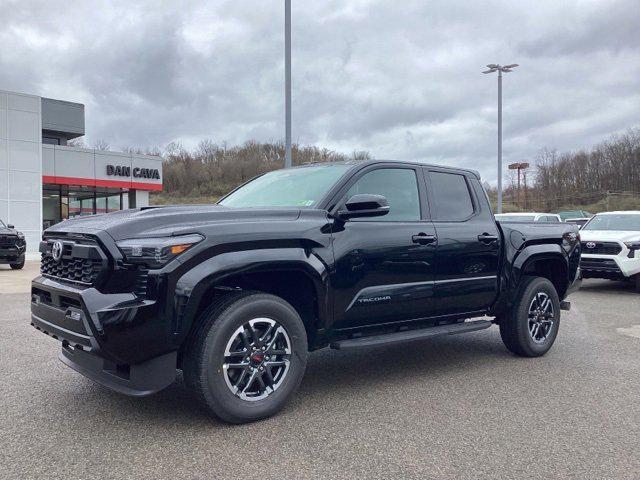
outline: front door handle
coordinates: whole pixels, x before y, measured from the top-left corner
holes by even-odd
[[[483,233],[483,234],[477,236],[478,241],[479,241],[486,244],[490,244],[497,241],[498,237],[495,235],[491,235],[487,233]]]
[[[415,243],[424,245],[429,244],[436,244],[437,242],[437,236],[432,234],[427,234],[423,232],[418,233],[420,234],[414,235],[412,237],[412,242]]]

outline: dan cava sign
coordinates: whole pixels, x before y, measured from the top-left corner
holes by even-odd
[[[140,178],[155,179],[160,180],[160,174],[158,169],[143,168],[124,166],[107,165],[106,170],[107,175],[110,176],[126,177],[129,178],[133,176],[133,178]]]

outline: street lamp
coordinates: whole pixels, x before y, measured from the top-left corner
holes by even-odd
[[[292,167],[291,148],[291,0],[285,0],[285,164],[285,168]]]
[[[498,188],[497,213],[502,213],[502,73],[509,73],[519,64],[511,64],[503,66],[496,64],[488,64],[487,66],[488,70],[481,72],[484,74],[492,73],[498,71]]]

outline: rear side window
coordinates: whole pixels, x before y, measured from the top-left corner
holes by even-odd
[[[352,185],[345,196],[345,201],[357,194],[372,194],[385,196],[388,201],[390,208],[389,214],[374,218],[373,221],[417,221],[421,219],[419,194],[416,174],[413,169],[381,168],[366,173]],[[371,219],[353,219],[353,221],[364,220],[372,221]]]
[[[436,220],[447,221],[461,221],[466,219],[471,216],[474,212],[473,204],[467,182],[463,175],[449,173],[435,172],[429,172],[431,188],[435,202],[436,216]]]

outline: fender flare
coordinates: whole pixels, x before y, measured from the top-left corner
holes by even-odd
[[[186,337],[196,319],[196,314],[204,295],[212,286],[222,284],[225,279],[238,274],[274,271],[298,271],[306,275],[313,284],[318,301],[317,306],[320,326],[324,326],[329,317],[328,267],[314,252],[308,253],[304,248],[296,247],[289,248],[268,248],[225,252],[209,258],[201,262],[178,279],[175,289],[175,319],[176,323],[174,331],[182,340]]]
[[[566,256],[561,246],[556,244],[533,244],[525,247],[516,254],[511,262],[506,262],[502,270],[504,293],[496,304],[491,309],[492,314],[498,316],[507,310],[512,306],[520,284],[522,273],[526,268],[527,264],[532,261],[547,259],[558,260],[566,264]]]
[[[563,272],[564,276],[568,275],[568,268],[566,268],[567,257],[564,251],[560,245],[556,244],[542,244],[538,245],[531,245],[524,248],[515,259],[512,266],[511,284],[509,289],[511,293],[510,298],[514,294],[517,289],[526,266],[531,262],[544,259],[559,260],[563,266],[565,271]],[[564,279],[569,282],[568,278]]]

